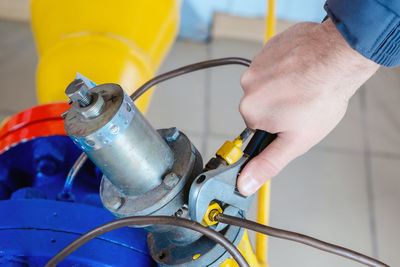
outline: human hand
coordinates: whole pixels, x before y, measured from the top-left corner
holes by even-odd
[[[290,162],[297,157],[303,154],[320,141],[339,123],[346,111],[349,99],[364,82],[375,73],[379,65],[361,55],[350,47],[335,27],[329,18],[323,24],[311,23],[299,23],[270,39],[263,49],[255,57],[250,67],[242,75],[241,82],[244,92],[239,108],[247,126],[253,129],[260,129],[272,133],[277,133],[277,138],[261,153],[247,164],[240,174],[238,181],[239,191],[244,195],[250,195],[257,191],[267,180],[275,176]]]

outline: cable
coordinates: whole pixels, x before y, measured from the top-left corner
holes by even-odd
[[[371,266],[387,267],[390,266],[377,260],[352,250],[316,239],[312,237],[293,232],[271,227],[257,223],[252,221],[231,216],[223,214],[219,214],[214,217],[214,220],[227,224],[241,227],[274,237],[288,240],[304,244],[324,251],[344,257],[358,262],[366,265]]]
[[[146,225],[150,224],[157,225],[165,225],[178,226],[194,230],[208,237],[225,248],[232,256],[236,261],[240,267],[249,267],[248,263],[240,252],[235,246],[235,245],[218,232],[210,228],[205,227],[196,222],[181,218],[166,216],[132,216],[115,220],[104,224],[84,234],[75,240],[49,260],[45,266],[46,267],[53,267],[77,249],[89,241],[98,236],[112,230],[127,226],[138,225]]]
[[[79,171],[87,160],[87,155],[84,153],[82,153],[75,162],[70,170],[68,174],[64,185],[63,190],[61,193],[61,197],[68,199],[70,197],[74,180]]]
[[[224,58],[214,59],[200,62],[184,66],[156,76],[145,83],[134,92],[130,97],[134,101],[147,91],[152,87],[162,82],[167,80],[184,74],[203,69],[219,66],[235,64],[246,66],[250,66],[251,60],[245,58],[235,57],[228,57]],[[82,166],[86,162],[87,158],[83,152],[73,166],[69,172],[68,176],[72,182]],[[78,162],[81,158],[81,160],[78,164]]]
[[[222,58],[204,61],[184,66],[162,74],[155,77],[148,81],[140,87],[131,95],[131,99],[134,101],[144,93],[152,87],[159,83],[178,76],[195,71],[212,67],[234,64],[236,64],[245,66],[249,67],[252,62],[248,59],[237,57],[225,57],[227,58]]]

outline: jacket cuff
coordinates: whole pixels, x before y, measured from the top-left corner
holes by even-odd
[[[374,0],[327,0],[324,7],[335,26],[351,47],[367,58],[381,65],[392,67],[400,65],[400,18],[391,10]]]

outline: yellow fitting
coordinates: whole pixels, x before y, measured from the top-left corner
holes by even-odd
[[[207,226],[213,225],[218,223],[218,222],[214,220],[215,216],[221,213],[223,213],[223,211],[219,204],[215,202],[211,202],[207,209],[205,214],[203,218],[202,225]]]
[[[192,257],[193,259],[194,260],[198,259],[201,255],[202,254],[196,254]]]
[[[242,155],[242,151],[240,149],[243,143],[239,138],[236,138],[233,142],[229,141],[226,141],[219,149],[216,154],[222,158],[230,165],[237,161]]]

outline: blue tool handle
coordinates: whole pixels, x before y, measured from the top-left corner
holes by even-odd
[[[256,131],[246,147],[244,151],[244,154],[248,155],[250,160],[262,152],[269,144],[273,142],[277,135],[276,134],[272,134],[268,132],[261,130],[256,130]]]

